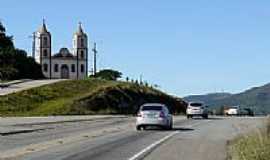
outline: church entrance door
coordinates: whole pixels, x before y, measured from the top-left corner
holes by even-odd
[[[69,69],[67,65],[65,64],[61,66],[61,78],[64,79],[69,79]]]

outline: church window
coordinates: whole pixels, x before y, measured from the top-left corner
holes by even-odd
[[[74,72],[75,72],[75,64],[72,64],[71,67],[71,71]]]
[[[84,58],[84,51],[81,51],[81,58]]]
[[[43,68],[44,72],[47,72],[48,70],[48,64],[44,63],[46,64],[43,64]]]
[[[44,37],[44,46],[48,46],[48,38],[46,37]]]
[[[45,57],[49,56],[48,55],[47,50],[45,48],[43,55]]]
[[[54,67],[54,71],[57,72],[58,72],[58,64],[55,64]]]
[[[81,64],[81,72],[84,72],[84,66],[85,65]]]
[[[81,38],[81,47],[84,47],[84,40],[85,39]]]

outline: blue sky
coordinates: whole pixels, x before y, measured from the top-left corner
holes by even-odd
[[[0,18],[6,27],[8,34],[13,35],[16,47],[24,49],[31,54],[31,40],[27,37],[40,26],[44,17],[49,30],[52,34],[53,51],[57,52],[61,47],[71,48],[72,36],[76,29],[79,21],[83,22],[83,27],[89,37],[89,46],[93,47],[93,41],[97,42],[98,48],[98,68],[111,68],[122,71],[125,75],[137,79],[142,73],[144,80],[160,85],[162,89],[172,94],[183,96],[191,94],[199,94],[222,91],[236,93],[252,87],[261,85],[270,82],[270,41],[270,1],[262,0],[183,0],[138,0],[134,1],[120,0],[107,1],[103,0],[78,0],[74,1],[54,0],[47,0],[43,1],[33,0],[20,1],[16,0],[1,1],[0,10]]]

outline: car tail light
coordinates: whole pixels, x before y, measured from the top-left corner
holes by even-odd
[[[166,117],[165,116],[164,112],[160,112],[160,115],[158,115],[162,118]]]

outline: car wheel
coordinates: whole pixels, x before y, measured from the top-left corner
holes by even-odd
[[[173,126],[172,121],[169,126],[169,130],[172,130],[173,128]]]
[[[208,119],[208,115],[203,115],[204,120],[205,119]]]
[[[136,126],[136,130],[139,131],[142,129],[142,126]]]

